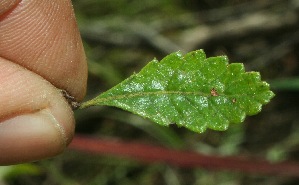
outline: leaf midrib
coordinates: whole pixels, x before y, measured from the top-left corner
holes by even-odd
[[[107,102],[115,100],[130,99],[130,98],[143,97],[154,95],[172,95],[172,94],[185,96],[190,95],[198,96],[202,96],[206,97],[211,96],[210,93],[196,92],[191,92],[193,91],[188,92],[184,91],[154,91],[152,92],[137,92],[119,95],[112,95],[108,97],[100,97],[103,95],[101,95],[97,98],[83,103],[81,106],[83,108],[96,105],[105,105],[105,102]]]

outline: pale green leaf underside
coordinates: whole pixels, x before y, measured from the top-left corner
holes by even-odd
[[[105,105],[118,107],[147,118],[155,122],[166,126],[173,123],[187,128],[197,132],[203,132],[208,128],[216,130],[226,130],[230,123],[239,123],[243,121],[247,115],[254,115],[261,111],[262,105],[268,103],[275,94],[269,90],[269,85],[261,80],[258,72],[245,72],[243,64],[238,63],[228,64],[228,60],[225,56],[207,58],[202,50],[187,53],[184,57],[180,52],[173,53],[164,58],[160,62],[155,59],[148,64],[137,74],[133,75],[121,83],[91,100],[82,104],[81,108],[96,105]]]

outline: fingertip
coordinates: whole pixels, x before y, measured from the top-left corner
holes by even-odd
[[[6,165],[39,160],[42,159],[52,157],[62,152],[71,141],[74,133],[75,123],[73,112],[60,90],[55,87],[47,81],[39,76],[15,64],[0,58],[0,67],[2,71],[0,74],[0,107],[2,107],[0,114],[0,165]]]
[[[21,66],[39,75],[58,88],[65,90],[75,97],[77,101],[82,100],[85,95],[87,80],[87,64],[83,46],[70,0],[56,0],[52,1],[46,0],[28,0],[18,3],[13,0],[1,0],[0,4],[9,4],[3,2],[12,2],[17,3],[12,7],[8,8],[10,12],[1,17],[0,13],[0,57],[4,58]],[[2,7],[0,5],[0,12]]]

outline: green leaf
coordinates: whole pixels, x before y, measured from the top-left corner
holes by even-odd
[[[268,103],[275,94],[269,90],[269,85],[261,80],[259,72],[245,72],[243,64],[238,63],[228,64],[228,59],[224,56],[206,58],[205,53],[201,50],[197,50],[189,53],[184,56],[179,52],[173,53],[164,58],[160,62],[155,59],[146,65],[138,74],[134,74],[130,77],[114,87],[95,98],[82,104],[81,108],[96,105],[105,105],[118,107],[147,118],[159,124],[167,126],[174,123],[192,130],[196,132],[203,132],[208,128],[216,130],[226,130],[230,123],[239,123],[244,121],[246,115],[254,115],[261,111],[262,105]]]

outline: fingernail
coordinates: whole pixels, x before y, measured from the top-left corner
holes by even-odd
[[[28,114],[17,116],[13,118],[6,120],[0,123],[0,164],[5,165],[38,160],[51,157],[61,153],[66,146],[66,139],[65,132],[63,128],[47,108],[38,112],[32,114]]]

